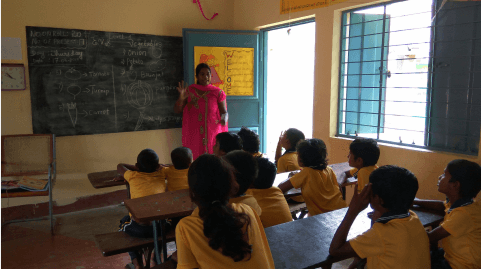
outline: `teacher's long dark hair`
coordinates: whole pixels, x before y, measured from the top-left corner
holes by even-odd
[[[209,245],[212,249],[220,251],[224,255],[232,258],[236,262],[249,259],[252,251],[252,247],[248,242],[247,236],[244,235],[244,230],[247,231],[250,224],[250,220],[248,215],[234,211],[228,204],[229,197],[237,192],[238,186],[234,179],[233,168],[225,161],[220,158],[213,155],[204,154],[197,158],[190,167],[188,173],[188,178],[191,200],[199,206],[199,215],[204,222],[204,235],[209,239]]]

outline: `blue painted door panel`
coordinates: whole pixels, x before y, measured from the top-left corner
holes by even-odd
[[[243,125],[255,131],[260,135],[260,141],[262,141],[265,134],[264,121],[264,102],[263,75],[263,65],[261,56],[262,45],[262,35],[257,31],[241,31],[219,30],[183,29],[184,61],[184,79],[189,85],[195,83],[194,46],[228,47],[254,48],[254,92],[253,96],[227,96],[227,105],[229,116],[229,132],[238,131]],[[260,151],[266,151],[262,142]]]

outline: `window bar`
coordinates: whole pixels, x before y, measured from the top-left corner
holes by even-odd
[[[435,16],[437,8],[436,0],[434,0],[432,4],[431,17],[434,18],[432,22],[430,44],[431,48],[430,49],[430,58],[428,68],[428,76],[427,87],[426,100],[428,105],[426,107],[426,116],[425,127],[424,146],[431,146],[430,139],[432,109],[432,105],[433,100],[432,96],[433,84],[434,54],[435,42],[434,43],[435,37],[435,27],[437,20],[437,16]]]
[[[381,119],[382,99],[383,88],[384,66],[384,58],[385,52],[384,54],[385,46],[385,39],[386,33],[385,35],[386,19],[386,5],[384,5],[384,9],[382,31],[381,51],[381,55],[380,72],[379,94],[378,116],[377,133],[377,139],[380,139],[380,134],[379,136],[380,131]],[[389,46],[387,46],[388,50]]]
[[[362,90],[361,92],[362,82],[362,76],[359,77],[358,94],[358,109],[360,112],[361,108],[361,96]],[[360,61],[361,63],[363,62],[364,46],[364,38],[361,38],[361,42],[360,47],[361,48],[360,53]],[[363,24],[361,28],[361,36],[364,36],[365,30],[365,14],[363,14],[362,17],[362,22]],[[357,118],[357,122],[361,124],[361,120],[360,113],[358,113]],[[362,66],[364,65],[360,64],[359,67],[359,72],[362,73]],[[357,133],[360,133],[360,127],[358,124]]]

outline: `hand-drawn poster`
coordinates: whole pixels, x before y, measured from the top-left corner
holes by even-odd
[[[254,48],[215,47],[204,47],[194,46],[195,67],[196,66],[201,63],[207,63],[211,69],[211,84],[224,90],[225,93],[229,96],[254,96]]]
[[[343,2],[348,1],[346,0],[280,0],[280,13],[283,14],[287,14],[289,13],[301,11],[325,7]]]

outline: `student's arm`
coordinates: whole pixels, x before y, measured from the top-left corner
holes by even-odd
[[[346,241],[349,231],[355,219],[360,212],[366,208],[369,203],[370,194],[372,185],[368,184],[359,195],[355,190],[351,203],[343,220],[337,230],[334,236],[330,246],[329,253],[333,256],[346,258],[351,257],[357,257],[357,254],[352,247],[349,242]],[[357,190],[357,183],[356,188]]]
[[[428,237],[431,245],[432,244],[437,244],[438,241],[448,236],[450,236],[450,232],[446,231],[441,225],[433,230],[429,232],[428,233]]]
[[[417,205],[424,208],[434,210],[440,213],[444,213],[445,207],[444,203],[442,201],[438,200],[427,200],[415,198],[413,202],[413,205]]]
[[[277,162],[282,155],[282,145],[281,141],[282,141],[284,135],[284,131],[282,131],[279,138],[276,150],[275,157],[275,162],[277,166]]]
[[[118,174],[120,174],[123,178],[125,173],[125,172],[130,170],[132,171],[136,171],[138,170],[136,166],[134,165],[132,165],[120,163],[119,165],[118,163],[117,170]]]
[[[226,124],[228,121],[228,115],[226,103],[226,100],[220,102],[218,102],[218,106],[219,112],[221,116],[221,120],[220,121],[221,125],[226,125]]]
[[[283,182],[282,183],[278,185],[278,188],[284,193],[288,191],[293,188],[294,188],[294,187],[291,182],[289,178],[287,181]]]
[[[346,182],[348,178],[352,177],[351,172],[350,174],[350,170],[348,170],[344,172],[340,175],[341,179],[339,182],[340,187]]]
[[[187,103],[188,91],[188,87],[186,83],[185,85],[183,80],[182,82],[179,82],[178,85],[177,89],[179,93],[179,97],[174,106],[174,112],[177,113],[182,113],[183,110]]]

